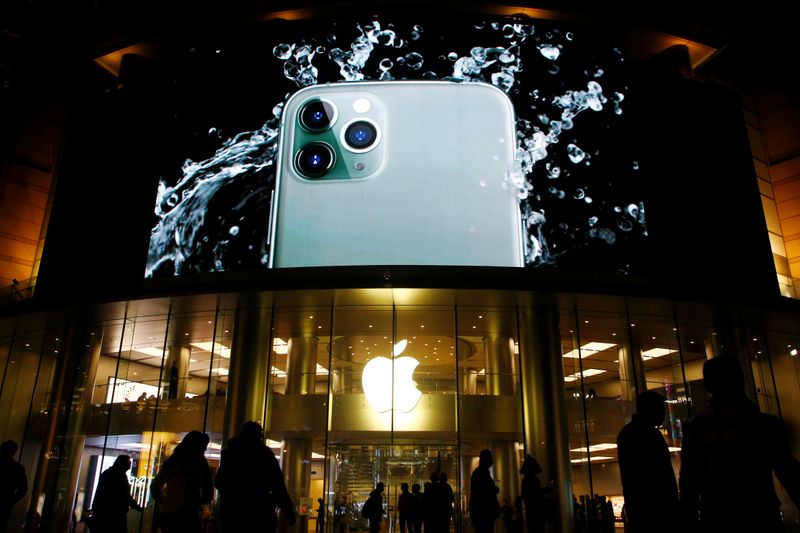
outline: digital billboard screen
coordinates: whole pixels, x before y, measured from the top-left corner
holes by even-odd
[[[152,278],[225,271],[301,267],[379,265],[426,265],[598,270],[613,273],[636,269],[637,251],[648,238],[638,161],[625,116],[629,82],[623,51],[611,34],[553,21],[479,16],[412,20],[380,16],[355,19],[282,21],[278,30],[262,32],[248,49],[253,69],[263,69],[257,100],[251,87],[235,108],[256,126],[245,130],[237,113],[216,116],[195,150],[187,139],[170,156],[174,164],[159,177],[145,276]]]

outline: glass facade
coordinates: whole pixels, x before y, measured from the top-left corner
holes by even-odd
[[[527,293],[467,291],[379,289],[289,292],[246,296],[223,295],[137,301],[94,308],[92,312],[25,316],[0,322],[0,424],[3,439],[16,439],[32,490],[13,510],[10,531],[83,529],[82,517],[90,508],[99,473],[123,452],[134,458],[130,478],[133,496],[146,508],[143,514],[129,512],[129,531],[149,531],[154,517],[148,484],[184,434],[194,429],[206,432],[211,439],[206,456],[214,473],[222,449],[244,421],[254,419],[263,423],[269,443],[280,459],[290,493],[301,514],[297,531],[316,530],[318,497],[326,503],[325,530],[340,533],[365,528],[359,509],[378,480],[386,484],[385,503],[390,531],[398,527],[395,507],[401,483],[424,485],[434,472],[444,473],[455,494],[452,531],[468,531],[469,478],[481,449],[492,449],[499,500],[513,503],[519,494],[519,468],[525,453],[535,455],[544,468],[542,483],[551,484],[561,512],[556,520],[561,530],[594,530],[605,511],[619,520],[623,502],[616,456],[616,435],[633,414],[636,393],[655,389],[668,400],[668,415],[662,426],[677,475],[680,464],[681,424],[708,401],[701,380],[702,364],[709,356],[735,355],[751,374],[750,391],[763,410],[783,417],[789,428],[795,427],[798,394],[797,326],[790,316],[721,312],[708,306],[599,296],[547,298]],[[796,510],[785,503],[785,521],[797,522]],[[796,435],[790,434],[795,454],[800,446]]]

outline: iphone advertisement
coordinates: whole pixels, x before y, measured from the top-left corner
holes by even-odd
[[[276,31],[265,31],[248,46],[249,68],[258,69],[263,86],[247,88],[233,114],[217,115],[204,124],[199,149],[185,149],[193,140],[176,143],[173,167],[158,178],[145,278],[240,270],[373,265],[421,265],[595,270],[613,273],[636,270],[636,249],[647,239],[646,210],[638,185],[640,167],[626,127],[626,99],[629,95],[624,53],[611,36],[558,22],[476,15],[473,19],[398,20],[382,16],[343,20],[283,21]],[[223,61],[227,50],[223,42],[215,52]]]

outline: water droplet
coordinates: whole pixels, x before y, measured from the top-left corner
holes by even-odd
[[[584,198],[585,196],[585,192],[584,190],[579,188],[574,193],[574,198],[579,200]]]
[[[491,75],[492,84],[506,92],[510,90],[514,83],[514,77],[508,73],[504,72],[498,72]]]
[[[470,51],[470,55],[477,65],[482,65],[486,62],[487,56],[487,52],[485,48],[481,47],[473,47]]]
[[[589,204],[593,203],[593,198],[588,196],[587,195],[584,199],[585,203]]]
[[[637,170],[639,169],[639,165],[638,161],[633,161],[632,166],[633,170]]]
[[[598,217],[596,216],[592,216],[588,218],[588,223],[590,226],[594,226],[598,221]]]
[[[390,59],[386,58],[379,63],[379,67],[382,71],[386,71],[392,68],[393,67],[393,63]]]
[[[439,78],[439,76],[433,71],[427,71],[423,74],[423,78],[426,79],[431,80],[435,80]]]
[[[509,24],[505,24],[503,27],[503,36],[506,38],[511,38],[515,36],[515,32],[513,26]]]
[[[498,58],[498,60],[502,63],[508,64],[514,62],[516,58],[515,59],[515,55],[507,52],[503,52]]]
[[[546,165],[546,169],[548,178],[552,179],[556,179],[560,177],[561,173],[561,168],[549,162]]]
[[[320,54],[324,54],[326,50],[325,47],[320,45],[321,46],[317,46],[316,51],[316,53]]]
[[[458,54],[455,53],[455,52],[451,52],[447,55],[447,59],[451,60],[449,61],[455,61],[457,58],[458,60]]]
[[[632,221],[626,217],[618,217],[616,223],[619,228],[623,231],[628,232],[632,230],[634,226]]]
[[[498,22],[495,22],[491,23],[491,29],[495,30],[499,30],[500,29],[500,25]]]
[[[474,28],[480,30],[485,28],[486,23],[482,21],[474,24]]]
[[[423,63],[423,56],[415,52],[411,52],[405,56],[405,60],[406,66],[414,70],[418,70],[422,67]]]
[[[575,36],[571,33],[573,32],[567,32],[565,35],[565,36],[568,41],[572,41],[574,37]]]
[[[422,26],[420,25],[414,25],[413,28],[414,31],[421,33],[424,31]]]
[[[335,34],[329,34],[327,38],[327,41],[331,43],[336,42],[337,38]]]
[[[584,151],[574,144],[570,143],[567,148],[567,153],[571,161],[576,164],[584,160],[586,155]]]
[[[547,59],[553,61],[557,60],[560,55],[561,51],[557,46],[549,45],[543,45],[539,47],[540,54]]]
[[[235,236],[239,234],[240,230],[241,229],[237,226],[232,226],[229,231],[230,235]]]
[[[273,48],[273,53],[275,57],[282,60],[286,60],[290,58],[292,54],[292,48],[290,45],[282,43],[277,45]]]

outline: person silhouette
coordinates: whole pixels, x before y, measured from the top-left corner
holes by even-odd
[[[545,503],[544,494],[538,474],[542,473],[542,469],[537,460],[530,455],[526,455],[520,470],[522,475],[521,488],[521,497],[524,509],[524,515],[528,533],[543,533],[546,519],[545,514]]]
[[[92,503],[92,516],[90,529],[92,533],[125,533],[127,529],[127,513],[131,508],[142,513],[142,508],[130,494],[130,486],[127,473],[133,463],[129,455],[119,455],[111,466],[101,473]]]
[[[443,531],[448,531],[453,513],[453,505],[455,501],[454,492],[451,486],[448,482],[448,475],[444,472],[439,472],[439,485],[438,489],[439,495],[440,524]]]
[[[413,494],[409,492],[409,487],[408,483],[401,483],[401,491],[397,501],[397,510],[399,521],[400,533],[406,533],[406,527],[412,533],[414,532],[414,527],[411,519],[414,504],[413,500],[414,498]]]
[[[432,472],[430,475],[430,481],[425,483],[425,489],[423,495],[423,511],[424,515],[423,522],[426,533],[440,533],[441,529],[441,511],[442,501],[441,488],[439,482],[439,472]]]
[[[413,499],[413,505],[411,511],[411,522],[413,525],[413,533],[421,533],[424,519],[424,496],[421,492],[421,487],[419,483],[414,483],[411,488],[411,492]]]
[[[326,512],[326,507],[323,499],[318,497],[317,501],[319,505],[317,512],[317,523],[316,527],[317,533],[324,533],[324,527]]]
[[[202,505],[210,503],[213,495],[213,486],[209,467],[204,454],[210,439],[207,434],[197,431],[190,431],[176,447],[171,456],[168,457],[151,483],[151,494],[156,503],[156,520],[163,533],[192,533],[199,532],[202,526],[200,511]]]
[[[378,482],[376,486],[370,493],[368,498],[362,508],[362,516],[369,521],[369,525],[370,533],[379,533],[381,528],[383,517],[383,503],[382,496],[385,486],[383,482]]]
[[[792,455],[781,422],[777,417],[760,412],[757,405],[748,399],[744,391],[744,374],[736,360],[726,356],[719,356],[705,361],[703,368],[703,384],[710,396],[709,406],[683,425],[680,477],[681,512],[687,527],[707,531],[756,531],[767,533],[784,531],[773,475],[780,481],[795,504],[800,506],[800,463]],[[744,499],[747,505],[735,505]]]
[[[490,468],[493,464],[493,457],[490,450],[485,449],[480,452],[478,467],[471,473],[469,506],[470,516],[475,533],[493,533],[496,519],[500,516],[500,507],[497,500],[498,490],[491,475]]]
[[[296,515],[278,460],[270,448],[265,445],[263,431],[259,423],[249,420],[243,424],[238,437],[231,438],[222,453],[214,484],[220,494],[219,507],[221,532],[256,531],[272,533],[277,529],[276,507],[280,509],[290,525],[295,525]],[[321,500],[319,509],[323,509]]]
[[[0,531],[6,531],[12,508],[15,503],[24,497],[28,489],[27,479],[24,467],[14,459],[18,446],[15,440],[6,440],[0,446]]]
[[[658,428],[663,421],[666,413],[665,398],[655,391],[646,391],[639,394],[636,399],[636,412],[629,423],[624,426],[617,436],[618,464],[622,483],[627,530],[631,533],[648,532],[654,533],[672,531],[676,528],[674,523],[678,508],[678,489],[667,443]]]

